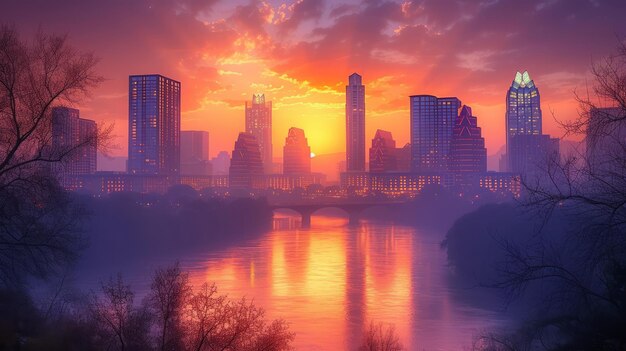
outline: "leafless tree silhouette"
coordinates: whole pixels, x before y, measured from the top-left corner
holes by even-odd
[[[401,351],[405,349],[396,333],[395,328],[391,325],[386,325],[382,323],[377,323],[371,322],[368,328],[363,335],[363,340],[358,350],[361,351]]]
[[[82,213],[59,188],[50,171],[50,165],[66,160],[86,145],[106,140],[106,131],[99,132],[85,137],[78,145],[62,148],[51,148],[51,108],[56,105],[71,105],[77,102],[103,80],[95,71],[97,61],[92,54],[80,52],[69,45],[66,37],[38,33],[33,40],[22,40],[14,28],[1,25],[0,30],[0,284],[7,286],[18,286],[24,274],[29,275],[44,276],[72,258],[75,252]]]
[[[529,248],[511,244],[503,245],[509,257],[504,269],[504,278],[496,285],[518,294],[534,284],[542,284],[545,292],[545,304],[551,308],[545,317],[527,324],[532,331],[525,334],[531,341],[527,344],[530,349],[626,350],[626,335],[623,328],[626,323],[626,43],[621,43],[616,54],[593,66],[594,85],[590,92],[576,95],[580,108],[579,118],[561,123],[567,135],[583,135],[587,148],[560,160],[554,160],[544,168],[544,181],[525,185],[527,195],[523,202],[524,207],[546,222],[557,220],[566,224],[557,241],[542,240]],[[520,346],[515,348],[497,340],[510,341],[512,336],[489,336],[490,346],[483,349],[504,350],[523,350]]]

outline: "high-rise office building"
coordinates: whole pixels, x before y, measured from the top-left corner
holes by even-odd
[[[181,110],[181,83],[157,74],[151,75],[133,75],[129,77],[129,122],[128,171],[132,174],[136,174],[174,176],[180,174],[180,132]]]
[[[209,133],[205,131],[181,131],[180,139],[181,149],[181,174],[186,175],[210,175],[211,172],[209,158]]]
[[[97,127],[95,121],[81,118],[77,109],[65,107],[54,107],[52,110],[52,130],[51,147],[50,151],[53,157],[63,158],[63,162],[54,170],[65,175],[75,175],[92,174],[96,172],[97,164]]]
[[[240,133],[233,149],[232,154],[229,171],[229,183],[231,188],[240,188],[248,189],[255,188],[255,180],[263,175],[263,164],[261,157],[259,145],[256,139],[252,134],[246,133]]]
[[[304,133],[302,129],[292,127],[289,130],[283,150],[283,174],[307,174],[311,172],[311,150]]]
[[[464,185],[468,176],[486,172],[487,170],[487,154],[484,139],[481,134],[481,129],[477,123],[477,117],[473,116],[471,108],[464,105],[455,123],[451,144],[450,157],[450,170],[454,173],[457,184]]]
[[[397,171],[397,153],[395,139],[394,141],[391,132],[378,129],[372,141],[371,147],[369,151],[369,171],[372,173],[379,173]]]
[[[520,171],[513,167],[513,163],[518,162],[516,155],[512,154],[512,145],[515,143],[511,140],[519,135],[542,135],[542,112],[540,106],[540,94],[534,82],[530,77],[528,72],[524,71],[523,73],[517,72],[506,97],[506,115],[505,119],[506,133],[506,156],[504,159],[502,171]],[[542,138],[534,138],[530,137],[521,139],[515,144],[523,149],[531,149],[534,145],[519,145],[520,142],[531,142]]]
[[[417,172],[444,172],[448,171],[449,155],[453,129],[461,103],[459,99],[455,97],[438,98],[430,95],[415,95],[410,97],[410,127],[412,155],[411,160],[412,171]]]
[[[358,73],[353,73],[349,78],[349,83],[346,87],[346,171],[351,172],[365,172],[365,87],[362,83],[362,78]]]
[[[514,136],[510,139],[508,161],[511,172],[524,176],[539,172],[543,173],[551,161],[559,157],[559,138],[552,138],[548,135],[531,135],[518,135]]]
[[[272,148],[272,102],[265,100],[265,94],[254,94],[251,103],[246,102],[245,107],[245,131],[255,137],[258,143],[265,172],[270,174],[273,167]]]
[[[517,72],[506,97],[506,153],[502,158],[499,170],[511,172],[525,176],[545,168],[550,159],[559,157],[559,140],[546,135],[542,134],[542,113],[540,103],[540,94],[534,82],[526,70],[522,73]]]

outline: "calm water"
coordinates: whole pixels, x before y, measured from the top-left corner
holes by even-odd
[[[277,215],[274,230],[234,247],[180,258],[181,266],[189,272],[193,285],[199,285],[205,281],[216,282],[219,291],[235,298],[246,296],[265,309],[269,318],[284,318],[296,334],[295,345],[298,350],[336,350],[353,349],[359,342],[362,331],[371,321],[393,323],[405,346],[412,350],[461,350],[470,348],[473,336],[485,329],[506,323],[504,318],[498,311],[498,301],[489,296],[478,296],[484,303],[476,304],[477,290],[451,288],[445,254],[440,248],[441,235],[424,234],[411,227],[386,224],[364,223],[357,227],[346,226],[346,219],[318,216],[313,217],[312,229],[298,229],[294,218]],[[147,289],[153,268],[170,262],[143,262],[124,267],[125,275],[139,291]],[[492,301],[493,307],[486,310],[484,301]],[[111,264],[109,274],[115,272],[116,266]]]

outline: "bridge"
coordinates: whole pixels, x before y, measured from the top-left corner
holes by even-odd
[[[342,200],[330,201],[326,200],[314,201],[306,201],[286,203],[270,203],[271,210],[287,209],[292,210],[300,214],[301,218],[301,224],[303,228],[310,228],[311,224],[311,217],[314,212],[324,208],[335,208],[340,209],[348,214],[349,222],[350,225],[357,225],[360,221],[361,213],[368,208],[391,206],[405,203],[401,201],[372,201],[364,202],[353,201],[347,200]]]

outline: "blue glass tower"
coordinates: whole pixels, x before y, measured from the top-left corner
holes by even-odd
[[[461,103],[459,99],[455,97],[438,98],[430,95],[415,95],[410,97],[411,168],[413,172],[448,172],[450,148],[453,130]]]
[[[132,174],[173,175],[178,175],[180,171],[180,131],[181,109],[181,86],[179,82],[163,76],[156,75],[134,75],[129,77],[129,119],[128,172]]]

